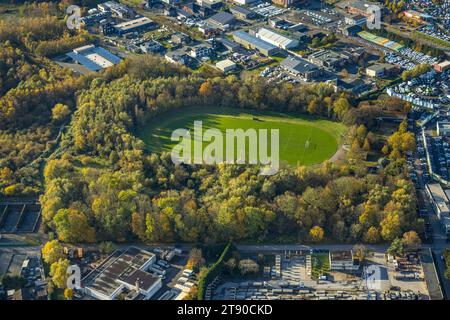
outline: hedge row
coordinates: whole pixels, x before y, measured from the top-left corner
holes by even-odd
[[[207,285],[222,271],[224,261],[229,258],[229,256],[231,252],[232,245],[231,240],[226,246],[218,260],[210,267],[208,271],[203,278],[199,280],[198,285],[198,300],[203,300],[205,295]]]

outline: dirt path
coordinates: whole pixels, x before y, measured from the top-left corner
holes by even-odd
[[[335,162],[346,159],[345,158],[346,148],[345,149],[344,145],[341,145],[336,152],[328,161]]]

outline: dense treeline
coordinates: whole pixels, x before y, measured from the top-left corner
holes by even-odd
[[[355,108],[347,94],[336,94],[331,86],[324,84],[293,86],[289,84],[270,85],[258,78],[239,80],[233,76],[208,78],[201,74],[190,74],[183,68],[163,63],[158,58],[142,57],[118,65],[91,82],[90,88],[79,93],[77,110],[72,119],[71,128],[62,143],[63,153],[61,159],[50,161],[45,170],[46,192],[42,198],[44,222],[56,231],[61,240],[71,241],[117,240],[124,241],[138,238],[143,241],[217,241],[247,239],[265,240],[280,239],[307,241],[321,241],[325,239],[374,242],[394,239],[405,231],[418,228],[415,218],[415,200],[412,194],[413,187],[406,179],[403,160],[394,161],[378,174],[369,174],[362,163],[340,165],[327,163],[318,168],[282,168],[276,175],[268,177],[258,175],[258,168],[249,166],[174,166],[168,154],[147,154],[144,143],[133,135],[134,130],[149,119],[165,111],[195,105],[205,106],[205,110],[211,105],[304,112],[347,121],[359,119],[349,116]],[[77,218],[74,224],[69,217]]]
[[[41,3],[34,3],[23,7],[27,14],[24,19],[0,19],[0,139],[2,143],[0,150],[0,195],[12,196],[37,194],[42,191],[41,170],[42,161],[41,156],[52,147],[60,125],[75,107],[75,93],[88,84],[88,77],[76,78],[71,71],[60,67],[44,57],[66,52],[73,47],[86,43],[89,39],[85,34],[72,33],[68,31],[63,20],[59,19],[55,14],[63,14],[57,4]]]
[[[41,189],[41,185],[39,167],[39,163],[33,161],[49,147],[47,144],[52,138],[52,133],[49,128],[39,127],[36,129],[31,129],[12,132],[4,131],[0,131],[0,189],[6,195],[21,195],[19,194],[29,195],[38,193]]]

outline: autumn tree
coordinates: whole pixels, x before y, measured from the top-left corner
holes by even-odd
[[[395,238],[392,242],[390,246],[387,251],[389,253],[395,255],[403,255],[404,251],[404,245],[401,239],[399,238]]]
[[[379,242],[380,238],[380,235],[378,230],[375,226],[371,226],[367,231],[365,235],[364,236],[364,241],[371,244]]]
[[[417,233],[418,232],[412,231],[411,231],[403,233],[402,242],[405,249],[411,251],[415,251],[419,249],[422,243],[420,238]]]
[[[57,241],[59,240],[54,240],[47,242],[44,246],[42,250],[42,255],[43,259],[46,263],[50,265],[65,257],[63,246]]]
[[[398,212],[388,212],[385,218],[380,222],[381,230],[381,235],[384,240],[392,241],[393,240],[401,235],[401,223],[400,219],[399,214]]]
[[[70,108],[67,105],[59,103],[52,108],[52,119],[57,122],[61,122],[67,119],[71,112]]]
[[[59,259],[58,261],[53,263],[50,267],[50,275],[52,278],[53,283],[59,288],[64,289],[62,288],[66,288],[68,275],[67,272],[68,266],[69,268],[70,263],[68,259]]]
[[[69,288],[65,288],[64,292],[64,296],[66,299],[67,300],[72,300],[73,296],[73,289]]]
[[[317,243],[322,241],[324,237],[324,229],[319,226],[314,226],[314,227],[310,229],[309,235],[310,235],[312,241]]]
[[[353,246],[353,252],[355,256],[360,262],[360,263],[364,262],[365,258],[367,254],[367,250],[365,246],[361,244],[357,244]]]
[[[190,252],[188,260],[186,264],[186,268],[189,269],[197,269],[202,266],[205,262],[204,258],[203,257],[202,250],[199,248],[192,248]]]
[[[95,229],[89,225],[86,215],[78,210],[71,208],[67,209],[60,209],[53,219],[58,236],[59,240],[67,242],[95,242]]]

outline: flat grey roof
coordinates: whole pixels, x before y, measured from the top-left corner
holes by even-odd
[[[248,15],[253,13],[253,11],[251,11],[243,7],[239,6],[233,6],[229,9],[232,11],[235,11],[243,14]]]
[[[227,38],[221,38],[217,40],[222,43],[224,46],[229,47],[235,49],[239,48],[240,46],[241,45]]]
[[[141,270],[135,270],[131,273],[126,275],[120,276],[119,280],[130,285],[131,286],[135,286],[139,281],[139,287],[147,291],[157,282],[159,278],[147,272],[145,272]]]
[[[361,11],[363,11],[367,10],[368,7],[372,5],[376,5],[383,9],[384,5],[378,2],[374,2],[359,0],[348,0],[346,1],[342,1],[337,4],[338,7],[343,8],[348,7],[352,7],[357,9]]]
[[[427,184],[426,186],[432,196],[434,201],[441,211],[448,212],[449,210],[447,205],[448,199],[445,193],[440,184],[434,183],[436,184]]]
[[[146,17],[140,17],[140,18],[120,23],[114,26],[117,29],[121,29],[119,30],[124,31],[132,29],[137,27],[154,23],[153,20],[150,19]]]
[[[236,37],[246,41],[250,43],[256,47],[269,51],[271,50],[278,49],[277,47],[263,40],[251,35],[246,32],[240,30],[232,33],[233,37]]]
[[[229,24],[235,20],[234,16],[233,15],[229,13],[224,11],[221,11],[217,13],[209,18],[209,20],[218,24],[223,25]]]
[[[317,66],[303,59],[295,57],[289,57],[287,58],[281,62],[281,66],[294,71],[301,73],[309,72],[314,71],[319,69]]]

